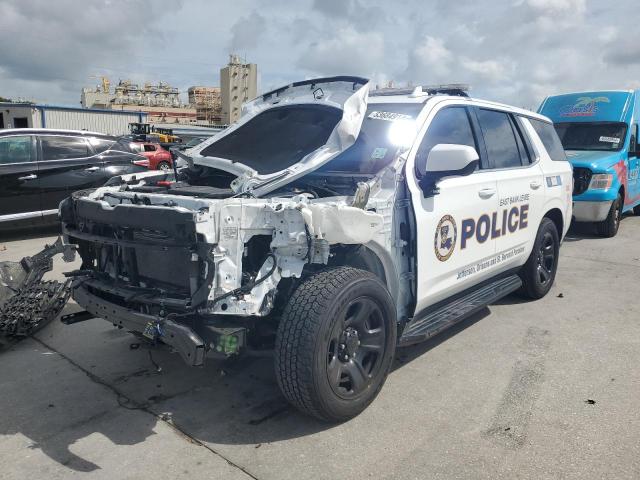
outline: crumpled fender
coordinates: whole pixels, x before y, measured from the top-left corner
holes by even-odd
[[[350,244],[365,244],[373,240],[383,227],[384,217],[376,213],[345,205],[327,204],[308,204],[300,209],[312,236],[324,239],[331,244],[339,243]]]

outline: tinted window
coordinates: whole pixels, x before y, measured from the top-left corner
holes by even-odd
[[[394,140],[392,128],[398,128],[398,121],[405,122],[410,122],[415,119],[423,108],[423,104],[369,104],[359,135],[354,144],[319,169],[318,172],[330,172],[353,173],[374,174],[391,163],[397,154],[400,146]],[[397,119],[392,120],[395,115]]]
[[[522,166],[523,164],[520,150],[512,122],[507,113],[490,110],[478,109],[478,118],[485,143],[490,164],[494,168],[506,168]]]
[[[257,115],[233,132],[204,148],[201,153],[203,156],[218,157],[241,163],[256,170],[259,174],[268,174],[283,170],[295,164],[307,155],[325,144],[336,125],[342,117],[342,109],[320,105],[291,105],[269,109]]]
[[[147,152],[152,152],[156,150],[156,147],[154,145],[150,145],[146,144],[145,146],[144,144],[144,151]]]
[[[84,138],[57,136],[42,136],[41,139],[42,151],[44,160],[56,160],[82,158],[92,155],[89,151],[87,142]]]
[[[9,137],[0,137],[0,164],[20,163],[24,163],[33,161],[32,153],[33,155],[31,137],[27,136],[13,136]]]
[[[550,123],[539,120],[529,119],[529,121],[535,130],[552,160],[559,161],[565,161],[567,160],[563,146],[552,124]]]
[[[457,144],[470,146],[477,149],[475,140],[467,111],[465,107],[451,107],[439,111],[429,126],[416,155],[416,166],[420,174],[424,174],[429,153],[437,144]]]

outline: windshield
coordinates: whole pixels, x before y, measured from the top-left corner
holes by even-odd
[[[231,133],[204,148],[200,153],[202,156],[215,157],[241,163],[255,170],[260,174],[269,174],[281,171],[297,163],[307,155],[326,144],[331,133],[342,117],[343,111],[338,108],[315,104],[296,104],[272,108],[260,113]]]
[[[566,122],[564,123],[557,123],[554,125],[560,139],[565,150],[585,150],[608,151],[616,151],[621,149],[624,143],[627,127],[626,123],[616,122]]]
[[[393,161],[403,143],[398,143],[398,137],[406,137],[403,131],[399,132],[398,127],[406,127],[406,131],[411,137],[411,129],[416,129],[413,123],[424,106],[424,103],[379,103],[369,105],[359,135],[354,144],[319,169],[318,172],[328,172],[374,174]]]

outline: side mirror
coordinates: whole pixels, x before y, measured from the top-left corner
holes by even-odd
[[[446,177],[455,176],[464,176],[469,175],[475,171],[479,163],[479,156],[476,150],[472,147],[466,145],[450,144],[438,144],[432,148],[427,158],[425,174],[420,179],[419,184],[426,198],[438,193],[437,182]]]

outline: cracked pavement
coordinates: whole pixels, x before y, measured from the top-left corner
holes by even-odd
[[[360,417],[341,425],[329,425],[307,418],[288,406],[278,391],[270,358],[246,358],[228,362],[210,362],[202,369],[187,368],[175,353],[131,347],[136,338],[97,319],[66,327],[56,320],[32,337],[0,352],[0,479],[45,478],[185,478],[198,477],[236,479],[397,478],[540,479],[640,478],[640,370],[640,309],[634,300],[640,275],[640,217],[625,217],[617,237],[610,239],[594,238],[587,229],[571,232],[562,249],[556,284],[548,296],[534,303],[510,296],[424,344],[399,350],[393,371],[377,400]],[[56,232],[47,231],[0,240],[0,260],[15,260],[34,253],[54,238]],[[66,265],[58,258],[51,276],[59,279]],[[79,310],[71,301],[63,313]]]

